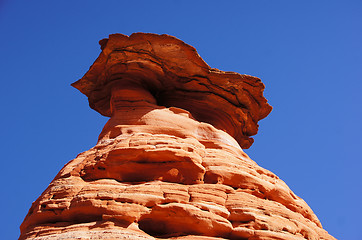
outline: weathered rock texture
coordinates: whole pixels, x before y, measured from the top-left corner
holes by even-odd
[[[259,120],[267,116],[271,109],[262,94],[264,86],[258,78],[212,69],[201,59],[194,48],[171,36],[138,33],[130,36],[115,34],[100,42],[103,51],[84,77],[72,85],[89,97],[90,106],[102,114],[111,117],[100,135],[97,145],[68,163],[59,173],[44,192],[33,204],[21,227],[21,239],[188,239],[335,239],[321,228],[320,222],[306,203],[292,192],[285,183],[272,173],[260,167],[245,154],[240,147],[247,148],[252,144],[251,136],[256,134]]]

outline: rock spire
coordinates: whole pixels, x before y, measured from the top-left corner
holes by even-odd
[[[264,85],[258,78],[231,72],[225,72],[209,67],[191,46],[172,36],[140,33],[130,35],[114,34],[100,41],[102,52],[86,74],[72,85],[87,96],[91,108],[110,118],[99,136],[97,145],[66,164],[42,194],[32,205],[21,226],[20,240],[31,239],[37,240],[66,239],[133,239],[137,240],[166,239],[248,239],[252,240],[273,239],[334,239],[322,227],[318,219],[306,203],[292,192],[285,183],[274,174],[260,167],[245,154],[242,149],[250,147],[253,142],[252,136],[258,132],[258,121],[270,114],[271,107],[263,96]]]

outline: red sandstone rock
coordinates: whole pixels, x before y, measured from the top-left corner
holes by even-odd
[[[112,113],[110,104],[111,90],[120,85],[124,88],[128,84],[140,86],[156,98],[158,105],[169,107],[178,107],[189,111],[198,120],[212,124],[216,128],[224,130],[236,139],[242,148],[249,148],[253,141],[249,136],[256,135],[258,128],[257,122],[268,115],[271,109],[266,100],[262,95],[264,85],[258,78],[231,72],[225,72],[210,68],[197,53],[195,49],[176,38],[166,35],[136,33],[129,37],[121,34],[114,34],[100,41],[103,51],[82,79],[72,84],[83,93],[88,96],[90,106],[103,115],[111,117]],[[127,100],[132,101],[129,94]]]
[[[207,66],[192,47],[171,36],[138,33],[129,37],[119,34],[110,36],[110,40],[101,40],[103,52],[84,77],[73,85],[88,96],[91,107],[103,114],[111,117],[100,135],[97,145],[66,164],[44,192],[33,204],[21,227],[21,239],[47,240],[52,239],[215,239],[335,239],[321,228],[320,222],[306,203],[292,192],[285,183],[272,173],[260,167],[243,152],[239,145],[249,147],[251,143],[250,136],[257,132],[257,121],[269,114],[271,108],[261,94],[264,87],[258,78],[232,73],[225,73]]]

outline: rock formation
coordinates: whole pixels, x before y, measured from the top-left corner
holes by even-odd
[[[44,192],[32,205],[21,226],[21,239],[49,240],[56,239],[137,239],[141,240],[162,239],[264,239],[334,239],[322,227],[318,219],[306,203],[292,192],[285,183],[272,173],[260,167],[245,154],[241,148],[249,148],[253,141],[251,137],[257,133],[259,120],[267,116],[271,109],[263,95],[264,84],[258,78],[231,72],[224,72],[209,67],[200,57],[194,48],[171,36],[137,33],[130,36],[114,34],[100,42],[102,52],[83,78],[72,85],[88,97],[91,108],[110,118],[100,135],[97,145],[66,164]]]

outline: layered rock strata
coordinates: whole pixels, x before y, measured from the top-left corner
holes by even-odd
[[[117,34],[101,41],[102,53],[84,77],[72,85],[89,97],[90,106],[102,114],[111,117],[100,134],[97,145],[66,164],[44,192],[32,205],[21,227],[21,239],[49,240],[54,239],[215,239],[334,239],[322,227],[318,219],[306,203],[292,192],[285,183],[272,173],[260,167],[245,154],[240,146],[249,147],[252,142],[251,136],[257,133],[257,122],[268,114],[271,109],[262,94],[264,86],[258,78],[212,69],[201,59],[192,47],[171,36],[138,33],[128,36]]]

